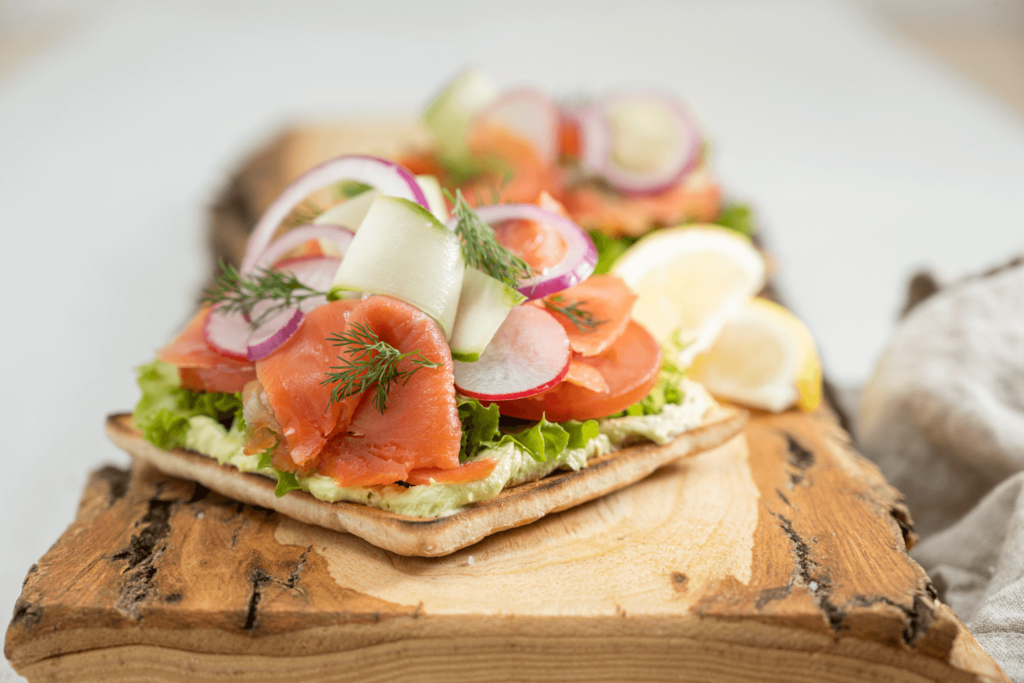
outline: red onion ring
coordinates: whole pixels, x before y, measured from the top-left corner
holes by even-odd
[[[290,184],[266,210],[253,230],[240,271],[244,274],[254,267],[270,243],[277,228],[296,206],[312,193],[328,185],[345,180],[354,180],[372,186],[385,195],[399,197],[416,202],[429,211],[429,204],[414,175],[400,165],[381,158],[365,155],[346,155],[328,161],[308,171]]]
[[[266,357],[276,349],[295,333],[305,316],[303,312],[297,307],[285,309],[271,315],[262,323],[252,330],[247,341],[247,359],[254,362]],[[259,311],[254,310],[258,317]]]
[[[533,205],[521,204],[500,204],[476,208],[476,212],[482,220],[490,225],[510,220],[523,219],[542,223],[556,230],[566,244],[566,253],[561,261],[544,272],[520,283],[518,291],[530,299],[538,299],[574,286],[586,280],[594,271],[598,258],[597,250],[589,235],[570,220],[552,212]],[[447,224],[454,229],[454,219]]]
[[[491,124],[499,126],[530,142],[544,161],[552,164],[557,161],[559,150],[559,112],[556,103],[547,95],[541,91],[530,88],[520,88],[505,92],[474,118],[471,124],[473,128]]]
[[[343,227],[325,224],[313,224],[296,227],[270,244],[257,260],[254,267],[267,267],[272,265],[276,266],[279,259],[289,251],[313,239],[328,239],[337,247],[342,258],[354,236],[351,231]]]
[[[582,164],[588,170],[601,176],[610,184],[622,193],[631,196],[647,196],[661,193],[676,185],[692,170],[699,160],[702,144],[702,136],[690,112],[676,99],[659,92],[648,90],[636,90],[617,93],[602,99],[598,105],[584,110],[580,113],[582,148]],[[624,102],[645,100],[662,108],[670,114],[677,134],[678,144],[669,163],[655,172],[640,172],[627,169],[617,164],[612,153],[613,137],[609,116],[611,108]]]

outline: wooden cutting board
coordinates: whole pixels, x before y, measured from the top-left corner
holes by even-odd
[[[496,536],[444,558],[409,558],[386,552],[355,537],[301,524],[268,510],[243,505],[141,466],[131,473],[107,467],[91,476],[75,522],[29,573],[6,636],[5,653],[17,670],[32,681],[395,681],[843,681],[1008,681],[951,611],[941,603],[923,570],[906,554],[915,537],[902,499],[872,465],[854,452],[833,413],[823,408],[814,414],[755,415],[743,435],[716,449],[661,469],[649,478],[620,492]],[[401,122],[351,126],[306,126],[283,134],[247,163],[216,204],[211,235],[214,255],[237,262],[251,226],[275,195],[305,168],[341,152],[396,153],[421,138],[415,127]]]
[[[872,465],[855,453],[829,411],[754,416],[744,435],[713,451],[677,463],[618,493],[501,534],[444,558],[409,558],[383,551],[353,536],[311,527],[263,509],[248,507],[146,468],[129,473],[108,467],[92,475],[74,524],[29,573],[6,638],[6,655],[29,681],[273,681],[453,681],[1008,681],[947,606],[940,604],[925,573],[905,552],[912,535],[901,499]]]

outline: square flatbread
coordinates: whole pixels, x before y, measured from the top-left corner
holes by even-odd
[[[245,473],[203,455],[180,448],[165,451],[148,442],[133,425],[130,414],[110,415],[105,428],[110,439],[134,458],[172,476],[195,481],[220,494],[248,504],[272,509],[300,521],[359,536],[372,544],[405,556],[444,556],[477,542],[492,534],[530,523],[550,513],[568,509],[635,483],[671,461],[719,446],[740,432],[746,421],[746,412],[724,407],[711,412],[700,426],[683,433],[666,445],[648,444],[632,446],[589,460],[588,466],[578,471],[557,471],[541,479],[507,489],[491,499],[472,504],[451,515],[437,518],[410,517],[351,502],[326,503],[299,489],[277,499],[274,480],[260,475]]]

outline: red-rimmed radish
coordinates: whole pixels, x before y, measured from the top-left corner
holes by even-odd
[[[307,256],[285,259],[274,265],[277,269],[293,273],[298,281],[304,285],[314,290],[327,292],[330,288],[342,259],[326,256]],[[305,313],[327,302],[325,295],[304,299],[301,304],[301,308]]]
[[[454,361],[455,385],[458,392],[468,397],[491,401],[511,400],[536,395],[558,385],[569,371],[571,356],[568,337],[560,324],[547,312],[531,306],[519,306],[512,309],[477,361],[469,363]]]
[[[203,322],[203,336],[206,343],[212,350],[221,355],[239,360],[248,360],[247,353],[247,344],[251,331],[250,323],[239,313],[228,314],[222,313],[218,305],[209,310]]]
[[[585,280],[593,273],[598,257],[597,251],[589,235],[570,220],[552,212],[533,205],[521,204],[506,204],[479,207],[475,210],[481,219],[491,225],[507,221],[520,219],[540,222],[555,230],[566,244],[566,252],[561,261],[529,279],[519,283],[518,290],[529,299],[538,299],[579,284]]]
[[[344,256],[354,236],[352,231],[336,225],[315,224],[296,227],[270,244],[256,262],[255,267],[266,267],[277,264],[285,255],[300,246],[312,240],[328,239],[338,250],[340,256]]]
[[[247,359],[254,362],[259,360],[269,355],[295,333],[304,318],[304,313],[297,306],[277,311],[267,316],[251,331],[247,341]],[[260,315],[259,306],[253,311],[254,319],[259,320]]]
[[[698,162],[703,142],[699,129],[688,110],[676,99],[656,91],[636,90],[614,94],[602,99],[598,105],[580,113],[582,145],[582,162],[585,168],[601,176],[623,194],[638,196],[658,194],[677,184]]]
[[[291,183],[266,210],[253,230],[241,268],[243,274],[255,266],[271,241],[278,227],[291,211],[312,193],[326,186],[346,180],[353,180],[369,185],[385,195],[402,198],[416,203],[429,210],[429,202],[413,175],[401,165],[381,158],[365,155],[346,155],[328,161],[310,170]]]
[[[557,160],[559,152],[559,134],[560,118],[557,104],[547,95],[541,91],[530,88],[518,88],[503,93],[472,120],[470,136],[472,137],[472,131],[490,126],[500,127],[531,143],[536,150],[540,158],[549,163],[553,163]]]
[[[242,313],[223,313],[220,305],[212,308],[206,318],[203,327],[204,338],[208,346],[219,354],[232,358],[254,361],[268,355],[293,334],[301,322],[303,314],[327,302],[326,295],[304,298],[299,305],[270,315],[254,329],[251,320],[260,320],[262,312],[273,304],[269,302],[257,305],[250,316]],[[274,264],[274,268],[292,273],[300,283],[314,290],[326,292],[330,287],[341,260],[330,256],[306,256],[285,259]]]

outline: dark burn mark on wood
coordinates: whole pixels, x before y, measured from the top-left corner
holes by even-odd
[[[777,495],[787,506],[792,507],[791,503],[781,490],[776,487],[775,491]]]
[[[811,557],[811,550],[809,545],[794,528],[791,520],[779,514],[771,513],[779,520],[780,526],[792,544],[794,554],[796,558],[796,574],[792,582],[807,588],[813,596],[815,603],[825,616],[834,633],[838,634],[842,628],[846,615],[844,610],[831,602],[831,581],[827,575],[817,571],[819,567]]]
[[[755,602],[755,608],[759,610],[763,609],[766,605],[773,601],[783,599],[789,596],[792,591],[792,584],[785,585],[761,590]]]
[[[22,586],[23,590],[27,585],[30,578],[39,571],[38,564],[33,564],[29,569],[23,582]]]
[[[34,626],[42,619],[43,609],[40,605],[34,604],[20,597],[16,603],[10,627],[20,626],[27,631],[31,631]]]
[[[147,512],[140,522],[142,530],[131,538],[129,546],[111,557],[112,561],[126,561],[127,565],[122,573],[127,575],[122,585],[119,600],[114,607],[124,615],[137,620],[142,619],[140,604],[156,592],[154,581],[157,571],[156,562],[164,551],[163,541],[170,531],[169,521],[174,501],[166,501],[154,498],[149,501]]]
[[[856,606],[865,607],[880,603],[894,607],[904,613],[905,626],[902,635],[902,639],[908,646],[912,646],[919,638],[926,634],[928,630],[935,621],[934,606],[924,595],[916,594],[913,599],[912,606],[908,608],[882,596],[858,596],[852,601]],[[929,582],[925,582],[924,591],[929,592],[934,591]]]
[[[182,601],[183,597],[183,593],[177,592],[167,596],[164,601],[169,604],[174,604]]]
[[[242,630],[249,631],[253,631],[257,626],[257,609],[262,596],[262,592],[263,586],[270,582],[271,578],[262,567],[256,567],[252,572],[250,576],[252,584],[252,591],[248,603],[245,623]]]
[[[151,560],[158,544],[170,531],[169,519],[173,502],[156,499],[150,499],[146,515],[142,518],[141,523],[144,527],[141,532],[131,538],[128,548],[119,552],[112,557],[113,561],[128,560],[128,565],[124,572],[131,571],[146,561]]]
[[[686,592],[687,588],[688,578],[683,572],[672,572],[670,576],[674,590],[677,592]]]
[[[264,587],[271,583],[275,583],[290,590],[295,590],[299,581],[300,576],[306,567],[308,555],[312,549],[310,545],[299,558],[294,569],[290,572],[288,580],[283,582],[274,578],[262,567],[256,566],[250,574],[252,589],[248,602],[245,622],[243,626],[244,631],[252,632],[258,628],[258,610]]]
[[[794,486],[802,483],[807,469],[814,465],[815,461],[813,453],[805,448],[791,435],[787,433],[785,436],[787,444],[787,448],[790,455],[787,463],[797,471],[790,473],[790,480]]]
[[[906,550],[911,550],[917,542],[917,535],[914,530],[913,522],[910,516],[909,511],[901,501],[899,505],[890,508],[889,512],[899,527],[904,543]]]
[[[104,466],[93,474],[94,477],[105,482],[108,487],[108,505],[112,506],[115,502],[124,496],[127,492],[130,479],[131,471],[122,469],[112,466]]]
[[[294,589],[298,582],[300,575],[306,566],[306,561],[309,553],[312,549],[311,545],[301,555],[295,567],[290,574],[287,586],[290,589]]]

